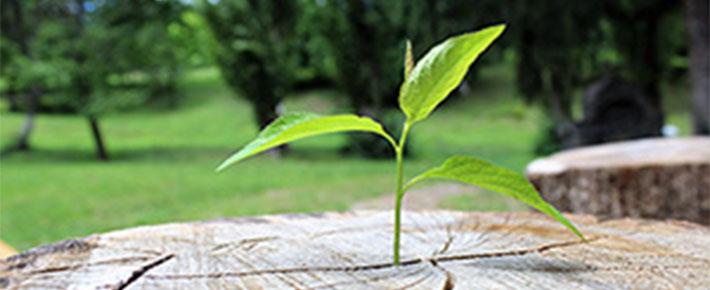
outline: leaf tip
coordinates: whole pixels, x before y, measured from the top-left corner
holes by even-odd
[[[506,29],[508,24],[504,22],[499,23],[495,24],[494,24],[488,27],[490,28],[498,30],[504,30]]]
[[[497,24],[490,27],[488,28],[491,29],[496,35],[496,37],[500,36],[507,28],[507,24],[505,23],[499,23],[501,24]]]
[[[497,37],[499,36],[508,29],[508,24],[506,23],[499,23],[501,24],[494,25],[493,28]]]
[[[217,173],[221,173],[225,168],[229,166],[228,164],[224,163],[220,164],[217,168],[216,167],[214,171]]]
[[[243,157],[240,158],[236,156],[238,153],[234,155],[221,163],[215,170],[215,172],[219,173],[223,171],[230,166],[234,164],[243,159]]]
[[[404,62],[404,79],[407,80],[414,66],[414,63],[412,49],[412,45],[411,41],[407,38],[406,43]]]

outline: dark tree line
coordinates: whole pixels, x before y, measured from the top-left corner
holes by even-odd
[[[707,134],[707,119],[710,114],[710,97],[708,91],[708,12],[708,1],[655,0],[591,1],[506,1],[517,4],[513,10],[512,24],[517,26],[514,41],[518,58],[518,84],[523,94],[530,100],[541,100],[554,120],[556,135],[561,136],[567,134],[574,121],[571,113],[574,91],[582,89],[595,79],[612,76],[638,86],[641,90],[655,115],[661,116],[655,134],[660,134],[663,112],[661,84],[674,77],[677,67],[672,64],[672,57],[688,56],[687,66],[693,88],[693,113],[695,133]]]
[[[203,12],[217,43],[214,49],[215,60],[224,78],[231,87],[253,104],[255,117],[260,128],[265,126],[277,117],[277,107],[294,84],[301,54],[301,49],[295,30],[300,12],[296,1],[284,0],[270,0],[266,1],[221,1],[214,4],[203,1]]]
[[[686,5],[686,25],[689,39],[690,73],[692,88],[693,120],[694,130],[696,134],[710,135],[710,5],[708,0],[687,0]]]
[[[490,0],[470,1],[451,0],[387,1],[347,0],[312,1],[261,1],[235,0],[210,4],[205,0],[205,14],[220,45],[216,50],[220,66],[228,82],[255,105],[258,122],[262,127],[276,117],[278,103],[309,75],[300,74],[309,59],[320,59],[327,65],[315,75],[322,79],[332,79],[336,88],[346,96],[352,111],[378,119],[390,126],[400,121],[393,112],[401,76],[398,72],[406,39],[413,39],[416,56],[444,37],[493,23],[506,22],[511,26],[500,45],[516,52],[517,83],[523,96],[530,102],[541,102],[548,111],[559,134],[563,135],[574,123],[572,111],[575,94],[594,80],[611,74],[640,86],[658,115],[662,116],[660,85],[670,74],[669,57],[684,52],[687,46],[683,37],[678,35],[678,19],[683,19],[682,2],[678,0],[530,1],[515,0],[499,1]],[[386,145],[364,135],[351,135],[349,149],[359,153],[386,155]],[[313,42],[313,34],[305,38],[296,27],[316,34],[320,42]],[[280,51],[268,44],[288,49]],[[318,49],[303,49],[315,45]]]
[[[500,60],[505,50],[514,51],[518,87],[527,101],[543,103],[553,121],[555,134],[563,134],[574,122],[572,111],[576,93],[604,75],[612,74],[640,86],[655,110],[662,115],[660,83],[673,76],[672,56],[689,54],[688,68],[693,85],[694,121],[696,133],[708,133],[708,12],[706,0],[603,0],[599,1],[449,0],[376,1],[368,0],[246,0],[197,1],[189,6],[180,1],[89,0],[0,0],[2,4],[1,72],[6,85],[3,93],[14,110],[25,110],[27,118],[15,148],[28,149],[36,111],[63,111],[85,116],[96,141],[98,157],[107,158],[99,123],[100,117],[108,112],[159,99],[175,104],[175,78],[180,67],[189,63],[182,51],[209,51],[229,86],[252,104],[256,122],[261,128],[276,118],[283,99],[300,90],[322,87],[335,87],[346,98],[351,111],[378,119],[390,127],[402,121],[395,111],[405,39],[413,40],[415,56],[421,56],[427,48],[445,37],[495,23],[506,22],[509,28],[498,46],[482,63]],[[195,42],[171,34],[166,27],[176,24],[186,31],[195,23],[184,23],[184,14],[194,8],[202,17],[212,39]],[[364,135],[351,135],[348,151],[383,156],[388,154],[386,144]],[[466,84],[475,86],[475,69]]]
[[[484,11],[480,12],[465,1],[379,1],[345,0],[315,1],[311,0],[289,1],[270,0],[266,1],[237,0],[215,2],[201,1],[201,9],[218,44],[214,49],[214,54],[225,79],[237,93],[252,103],[258,124],[261,128],[278,117],[278,104],[287,96],[307,84],[332,85],[345,95],[352,111],[380,120],[389,128],[399,127],[402,118],[394,110],[401,80],[401,66],[405,40],[412,39],[415,45],[415,51],[419,56],[430,46],[447,36],[495,22]],[[374,157],[389,156],[388,144],[364,134],[352,134],[347,151]],[[471,19],[471,15],[479,15],[477,22]]]
[[[167,31],[168,24],[178,22],[182,7],[175,2],[163,1],[101,1],[79,0],[38,0],[34,1],[2,0],[2,74],[8,85],[4,94],[10,101],[13,109],[26,111],[26,120],[15,146],[5,150],[29,150],[35,112],[39,110],[57,111],[82,115],[86,118],[95,143],[97,157],[105,161],[109,157],[100,125],[100,116],[111,111],[137,106],[158,98],[165,98],[174,103],[175,89],[175,79],[178,69],[176,44]]]

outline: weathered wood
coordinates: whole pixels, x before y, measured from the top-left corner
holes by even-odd
[[[358,212],[253,217],[141,227],[102,234],[40,247],[2,261],[0,273],[0,287],[30,289],[94,289],[98,288],[131,289],[455,289],[708,289],[710,285],[710,228],[686,222],[631,220],[598,221],[590,216],[569,216],[590,239],[583,243],[554,221],[537,213],[471,213],[440,211],[404,213],[402,265],[396,267],[391,262],[392,213],[388,211],[362,211]]]
[[[564,151],[543,159],[536,160],[528,166],[527,176],[547,200],[563,211],[598,215],[606,218],[635,217],[666,219],[682,219],[710,225],[710,138],[702,137],[691,138],[656,138],[637,141],[621,142]]]
[[[0,259],[3,259],[17,254],[17,251],[13,248],[1,240],[0,241]]]

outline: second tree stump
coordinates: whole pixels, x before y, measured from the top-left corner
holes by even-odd
[[[670,139],[658,138],[637,141],[621,142],[581,148],[562,152],[543,159],[536,160],[528,166],[527,175],[544,197],[562,211],[591,214],[606,217],[637,217],[663,219],[682,219],[710,225],[710,138],[695,137]]]

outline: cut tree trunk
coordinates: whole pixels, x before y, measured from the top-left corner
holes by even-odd
[[[623,219],[601,222],[590,216],[570,216],[589,240],[584,243],[557,223],[538,213],[471,213],[440,211],[404,213],[402,255],[401,266],[391,264],[392,212],[363,211],[358,212],[250,217],[190,223],[181,223],[142,227],[96,235],[40,247],[2,261],[0,272],[0,287],[31,289],[78,288],[85,289],[346,289],[674,289],[707,289],[710,285],[710,250],[710,228],[686,222]]]
[[[687,220],[710,225],[710,138],[703,137],[669,139],[657,138],[586,147],[562,152],[533,162],[528,166],[527,175],[546,200],[550,202],[563,211],[578,213],[592,214],[607,218],[614,217],[638,217],[664,219],[669,218]]]

